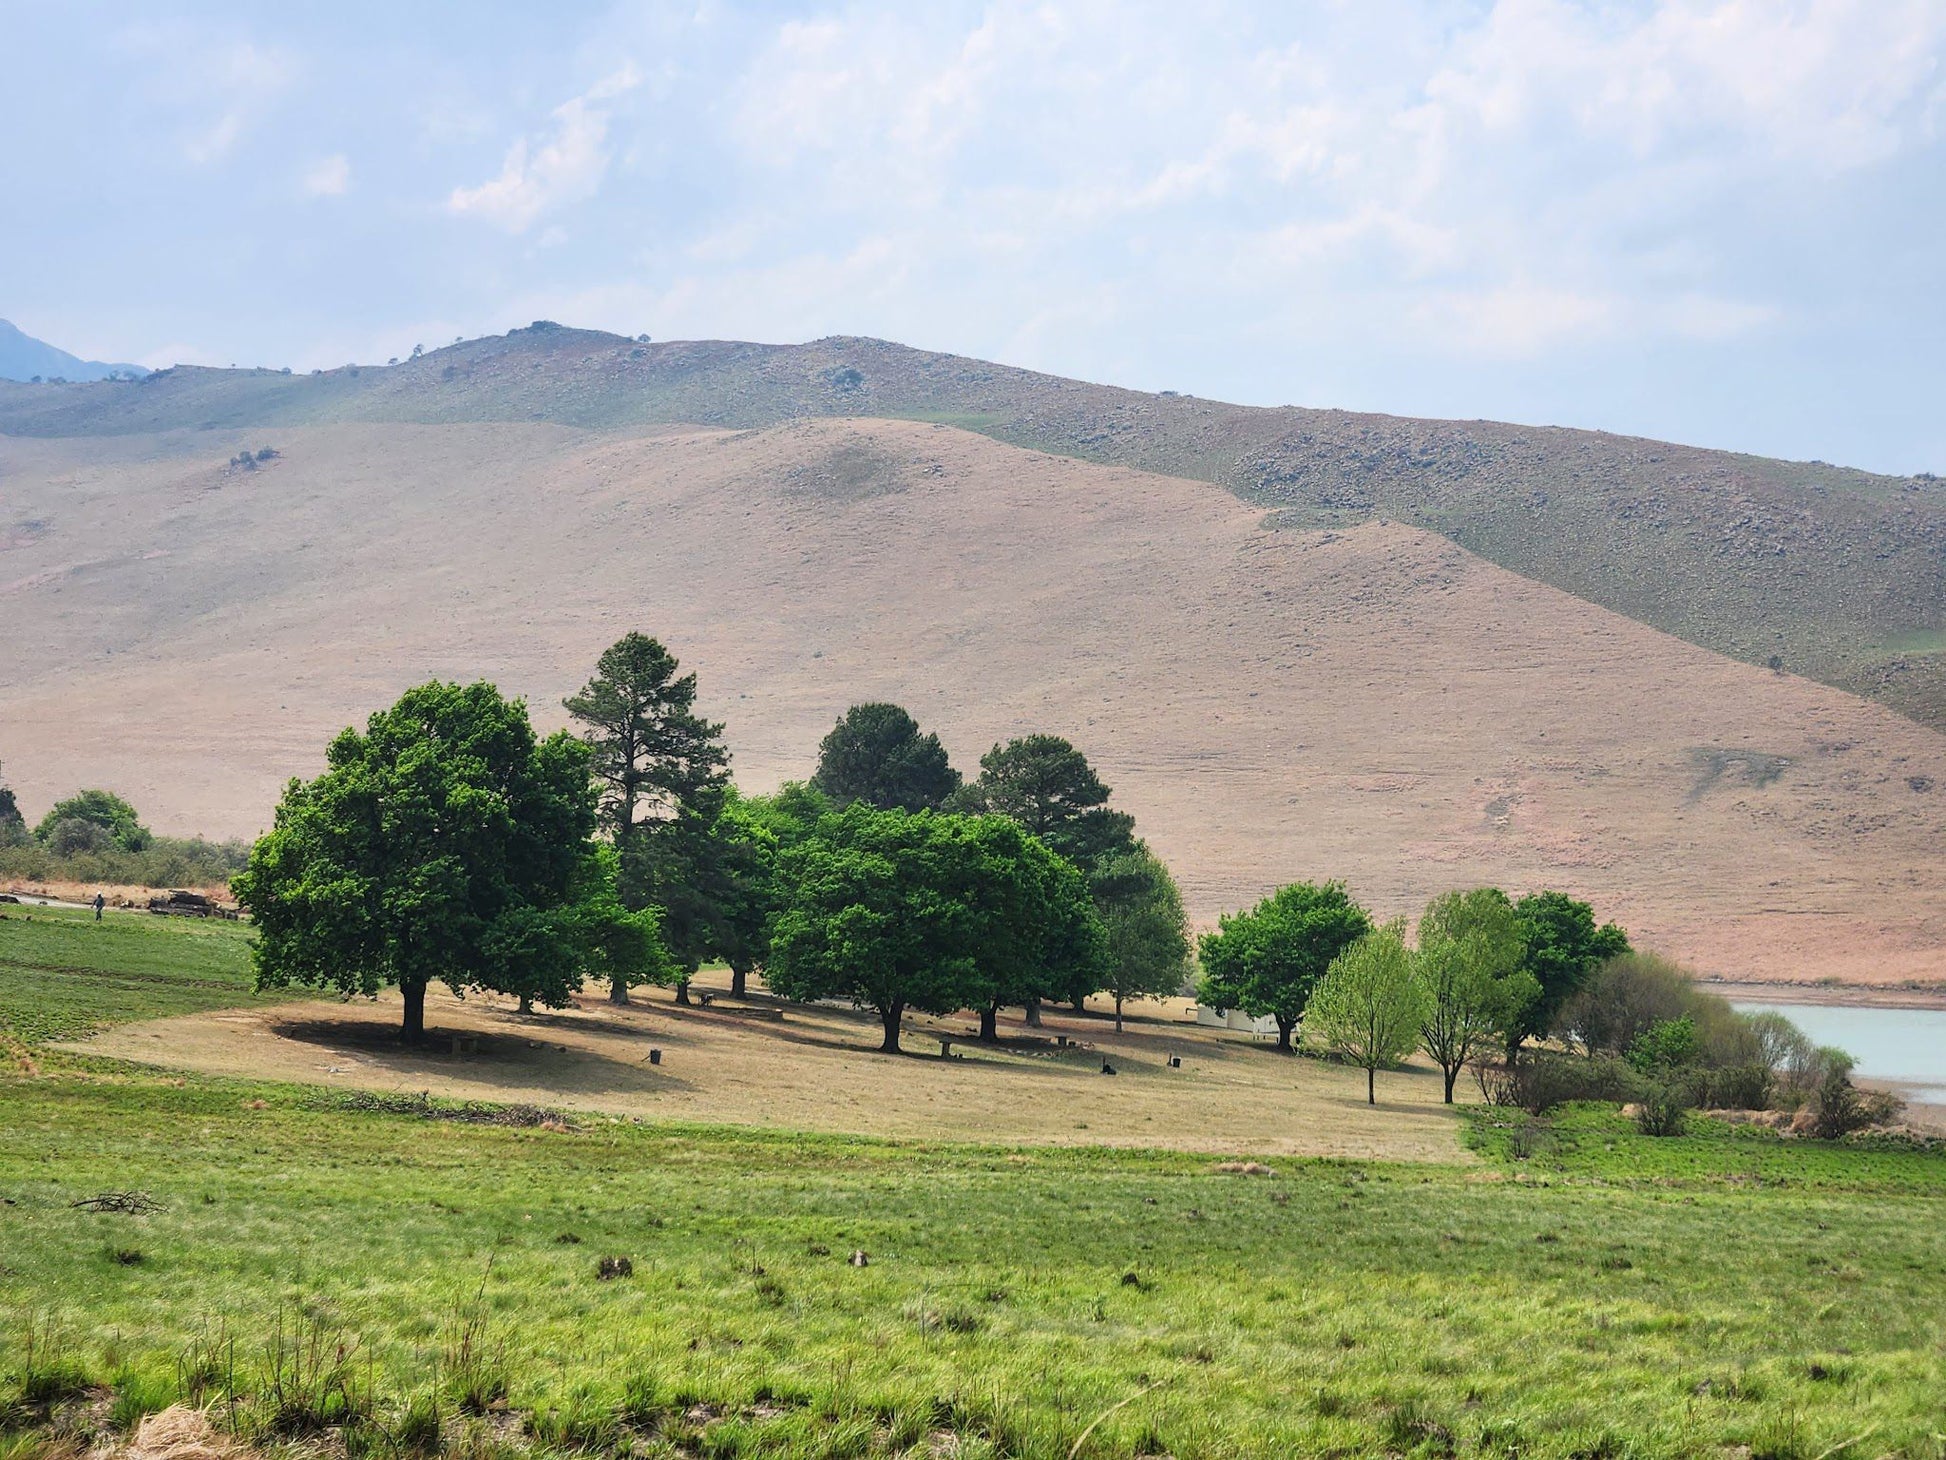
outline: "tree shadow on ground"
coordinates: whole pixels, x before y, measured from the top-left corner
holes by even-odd
[[[506,1090],[543,1090],[553,1097],[690,1091],[694,1085],[660,1066],[616,1059],[601,1053],[518,1032],[429,1026],[424,1044],[405,1044],[395,1026],[366,1019],[315,1016],[272,1019],[265,1026],[273,1036],[346,1056],[366,1071],[376,1069],[402,1079],[446,1078]],[[454,1039],[473,1042],[468,1052],[455,1052]]]

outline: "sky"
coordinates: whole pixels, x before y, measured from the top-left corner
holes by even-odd
[[[62,4],[1,0],[0,317],[85,358],[311,368],[382,359],[543,318],[659,339],[871,335],[1076,377],[1239,401],[1584,426],[1903,473],[1946,469],[1946,0],[1128,0],[967,3],[615,3]]]

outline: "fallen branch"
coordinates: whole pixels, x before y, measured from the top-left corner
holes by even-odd
[[[126,1214],[145,1214],[164,1210],[163,1204],[141,1191],[107,1191],[71,1202],[71,1209],[93,1212],[104,1212]]]

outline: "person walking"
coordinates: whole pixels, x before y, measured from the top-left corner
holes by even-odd
[[[98,890],[93,901],[95,920],[98,922],[102,920],[105,898],[104,894]]]

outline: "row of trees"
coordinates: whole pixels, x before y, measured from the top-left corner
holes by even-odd
[[[433,980],[556,1006],[592,977],[619,1003],[640,983],[674,983],[679,1001],[703,961],[727,962],[737,993],[758,967],[774,992],[800,999],[847,997],[878,1012],[893,1051],[904,1011],[979,1010],[983,1036],[996,1037],[998,1009],[1109,991],[1118,1002],[1186,986],[1190,949],[1178,890],[1078,750],[1060,737],[1033,735],[992,748],[975,779],[963,782],[938,742],[895,705],[856,705],[823,741],[815,775],[772,796],[740,796],[730,781],[720,726],[695,714],[696,682],[656,640],[632,633],[605,652],[587,686],[564,702],[580,733],[537,738],[524,708],[487,685],[425,684],[331,743],[323,776],[288,786],[272,827],[233,886],[259,922],[258,979],[265,987],[301,982],[368,994],[393,984],[404,994],[406,1038],[422,1036],[425,991]]]
[[[134,807],[119,795],[100,789],[83,790],[58,802],[31,829],[12,789],[0,783],[0,876],[176,887],[220,885],[244,865],[248,849],[244,843],[215,843],[199,838],[175,838],[153,835],[142,823]]]
[[[1448,893],[1433,900],[1419,922],[1417,948],[1408,948],[1402,919],[1379,928],[1340,883],[1297,883],[1279,889],[1248,911],[1227,915],[1199,943],[1204,973],[1198,992],[1203,1003],[1276,1020],[1279,1047],[1288,1052],[1300,1020],[1313,1038],[1357,1059],[1370,1073],[1421,1045],[1444,1072],[1445,1099],[1450,1104],[1459,1072],[1490,1043],[1502,1048],[1509,1063],[1517,1061],[1523,1043],[1552,1032],[1565,1005],[1604,962],[1629,950],[1626,934],[1615,924],[1597,925],[1590,905],[1553,890],[1513,900],[1496,887]]]

